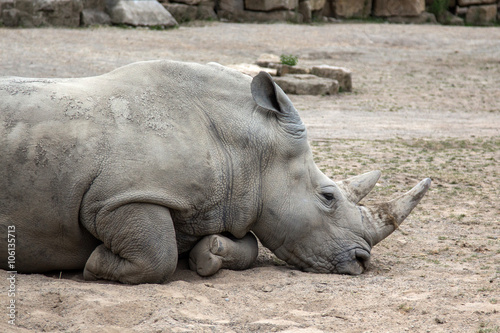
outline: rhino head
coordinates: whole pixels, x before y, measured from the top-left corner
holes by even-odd
[[[374,187],[380,176],[380,171],[374,171],[336,183],[323,174],[314,162],[311,150],[307,140],[306,129],[293,105],[286,95],[273,81],[267,73],[262,72],[252,80],[252,95],[257,105],[274,115],[272,124],[275,128],[275,146],[272,161],[266,164],[273,166],[263,170],[262,181],[262,205],[258,220],[251,229],[266,247],[273,251],[279,258],[306,271],[324,273],[360,274],[367,268],[372,248],[395,230],[419,202],[430,186],[430,179],[425,179],[404,195],[374,207],[366,207],[357,203]]]

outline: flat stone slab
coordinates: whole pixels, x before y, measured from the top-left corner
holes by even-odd
[[[337,94],[339,90],[339,81],[331,79],[319,77],[314,75],[306,74],[296,74],[294,75],[289,75],[277,77],[274,77],[274,81],[282,88],[284,92],[288,94],[305,95],[326,95]]]
[[[340,88],[342,91],[346,91],[348,92],[352,91],[352,74],[350,70],[346,68],[326,65],[322,65],[318,66],[314,66],[311,70],[311,74],[313,74],[321,77],[328,78],[335,80],[339,82]]]

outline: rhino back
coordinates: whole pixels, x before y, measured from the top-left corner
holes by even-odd
[[[226,222],[239,220],[242,230],[251,218],[254,201],[245,202],[242,209],[228,208],[227,202],[234,196],[227,191],[235,186],[244,164],[250,161],[237,150],[256,134],[251,128],[254,106],[249,93],[250,79],[217,66],[206,66],[159,61],[133,64],[98,77],[75,79],[33,79],[10,78],[0,82],[1,117],[3,125],[0,129],[0,173],[0,226],[15,225],[18,236],[19,263],[36,271],[41,258],[40,270],[46,270],[50,262],[54,269],[83,267],[86,259],[98,242],[92,235],[92,221],[103,207],[111,208],[134,201],[151,202],[172,208],[178,233],[197,236],[222,231]]]

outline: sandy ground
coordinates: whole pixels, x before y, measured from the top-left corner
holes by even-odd
[[[394,25],[382,24],[292,25],[287,24],[259,25],[210,23],[192,25],[169,31],[111,28],[79,29],[0,29],[0,75],[44,77],[75,77],[101,74],[134,61],[163,58],[201,62],[217,61],[223,64],[251,63],[262,53],[290,53],[298,55],[300,65],[327,64],[350,68],[353,72],[354,91],[336,96],[291,96],[309,130],[309,136],[318,164],[325,173],[336,180],[375,169],[381,170],[383,175],[374,191],[364,203],[368,205],[404,192],[425,177],[433,177],[433,187],[400,229],[373,249],[371,268],[362,276],[348,276],[305,273],[286,266],[263,248],[255,267],[245,271],[221,271],[211,278],[202,278],[187,269],[182,261],[174,277],[165,284],[130,286],[111,283],[86,283],[79,272],[57,272],[45,275],[16,275],[16,326],[7,324],[9,302],[7,273],[2,270],[0,331],[131,332],[500,332],[500,166],[500,28],[492,28]]]

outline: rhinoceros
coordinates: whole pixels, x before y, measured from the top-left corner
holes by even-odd
[[[371,208],[357,204],[373,188],[381,175],[378,170],[335,183],[322,173],[314,162],[305,127],[291,101],[267,73],[262,72],[253,78],[212,62],[206,65],[159,60],[134,63],[97,77],[62,79],[35,79],[8,77],[0,79],[0,204],[1,248],[0,268],[22,273],[82,269],[85,280],[106,279],[130,284],[161,283],[174,273],[180,254],[191,252],[189,262],[191,267],[203,276],[213,274],[222,268],[243,269],[251,266],[257,254],[257,238],[279,258],[305,271],[323,273],[361,274],[369,262],[371,248],[393,232],[422,198],[430,185],[430,179],[425,179],[408,192],[392,200]]]

